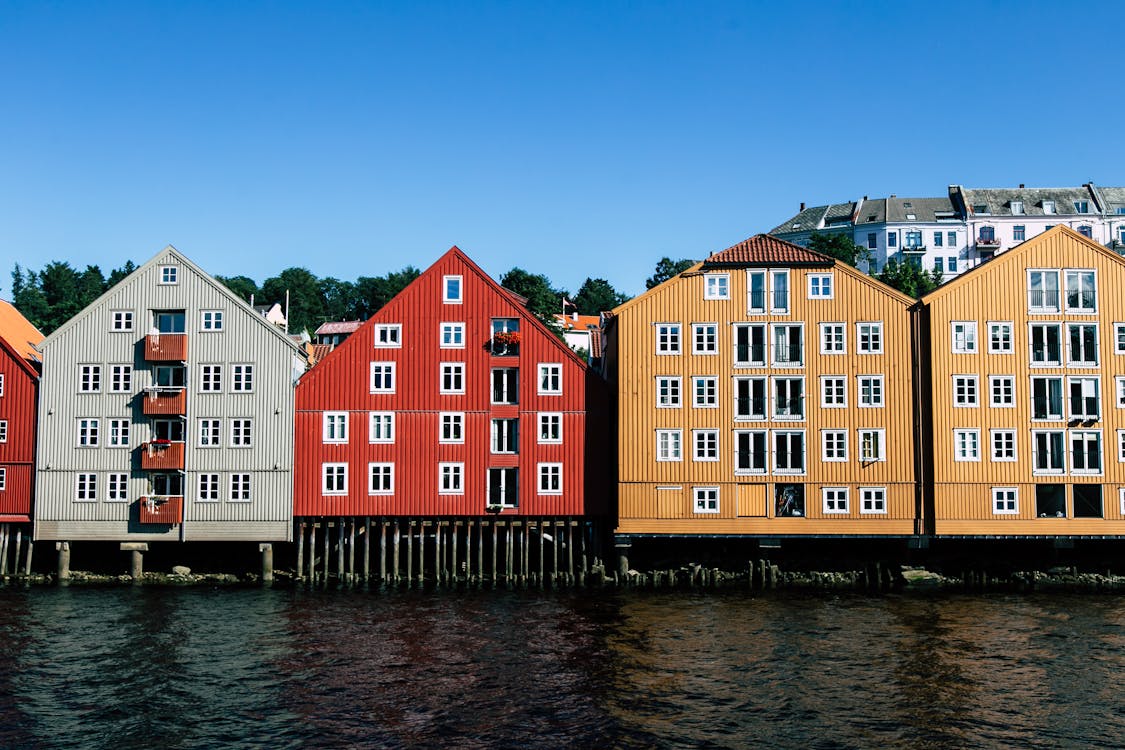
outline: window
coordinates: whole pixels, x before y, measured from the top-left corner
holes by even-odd
[[[882,336],[882,322],[869,322],[867,323],[857,323],[857,352],[863,354],[873,354],[882,353],[883,349]]]
[[[988,322],[987,325],[989,340],[988,341],[988,350],[990,354],[1009,354],[1013,353],[1012,322]]]
[[[993,430],[990,432],[991,442],[991,458],[993,462],[1012,462],[1016,461],[1016,445],[1015,430]]]
[[[197,501],[206,503],[219,501],[219,475],[214,473],[201,473],[198,477],[198,490]]]
[[[694,452],[693,460],[699,462],[719,461],[719,449],[718,445],[719,439],[717,430],[707,429],[701,430],[693,430]]]
[[[231,419],[230,447],[250,447],[252,444],[252,419]]]
[[[440,394],[464,394],[465,390],[464,379],[464,363],[453,363],[445,362],[440,365],[441,371]]]
[[[834,296],[833,276],[829,272],[828,274],[809,274],[808,279],[808,295],[810,299],[832,299]]]
[[[490,424],[491,446],[491,452],[495,454],[513,454],[518,452],[518,429],[519,423],[518,419],[492,419]]]
[[[1076,474],[1100,474],[1102,470],[1101,451],[1101,433],[1097,431],[1083,431],[1075,430],[1070,432],[1071,456],[1071,473]]]
[[[111,312],[111,330],[117,332],[126,332],[134,330],[134,313],[130,310],[115,310]]]
[[[223,311],[219,310],[204,310],[199,314],[201,315],[200,330],[205,332],[216,331],[221,331],[223,328]]]
[[[748,314],[761,314],[766,312],[767,283],[765,271],[747,271],[748,289],[747,310]]]
[[[774,390],[774,418],[779,419],[804,419],[804,411],[803,378],[773,378]]]
[[[1065,469],[1064,433],[1060,431],[1032,431],[1033,451],[1033,474],[1062,474]]]
[[[908,230],[904,232],[904,238],[903,249],[914,250],[924,249],[922,234],[921,230]],[[913,215],[908,215],[908,218],[913,218]]]
[[[796,367],[803,366],[803,326],[794,324],[776,324],[772,326],[773,340],[773,365],[781,367]]]
[[[200,419],[198,422],[198,447],[220,447],[221,443],[221,420],[217,419]]]
[[[322,465],[322,492],[326,495],[342,495],[347,493],[347,472],[348,466],[344,463],[326,463]]]
[[[1117,430],[1118,444],[1118,461],[1125,463],[1125,430]]]
[[[1073,488],[1073,513],[1075,518],[1103,518],[1102,503],[1102,485],[1090,484],[1075,484]]]
[[[776,484],[775,489],[775,516],[780,517],[801,517],[805,515],[805,506],[804,485],[798,484]]]
[[[439,495],[460,495],[464,493],[463,486],[464,463],[439,463]]]
[[[859,376],[856,381],[859,392],[859,405],[862,408],[882,408],[883,404],[883,376]]]
[[[758,474],[764,474],[767,470],[767,433],[763,431],[735,431],[734,436],[735,458],[735,475]]]
[[[1028,270],[1028,305],[1030,313],[1059,312],[1059,272],[1055,270]]]
[[[401,325],[397,324],[380,324],[373,327],[373,344],[374,348],[401,348]]]
[[[0,443],[7,443],[8,425],[8,420],[0,420]]]
[[[993,407],[1010,408],[1015,408],[1014,385],[1014,376],[989,376],[990,405]]]
[[[371,362],[370,367],[370,393],[383,393],[387,394],[395,392],[395,375],[396,363],[392,362]]]
[[[874,250],[878,248],[877,238],[877,234],[873,232],[869,232],[867,235],[867,245],[868,249]]]
[[[200,366],[200,392],[220,392],[222,389],[222,366],[216,364]]]
[[[368,493],[371,495],[384,495],[393,494],[394,490],[394,463],[369,463],[369,488]]]
[[[862,429],[858,431],[859,447],[859,460],[864,463],[885,461],[885,429]]]
[[[518,368],[493,368],[491,373],[492,379],[492,394],[491,403],[496,404],[518,404]]]
[[[692,377],[693,389],[693,407],[698,408],[718,408],[717,395],[717,378],[709,376]]]
[[[656,460],[660,462],[671,461],[682,461],[681,430],[656,430]]]
[[[235,364],[231,366],[231,391],[243,393],[253,391],[254,375],[254,366],[251,364]]]
[[[719,487],[693,487],[694,508],[694,512],[698,513],[715,514],[719,513]]]
[[[846,328],[844,323],[820,323],[820,354],[846,354]]]
[[[1078,200],[1074,202],[1075,212],[1079,214],[1084,214],[1089,212],[1089,207],[1088,201],[1084,200]]]
[[[562,414],[557,412],[544,412],[539,414],[538,442],[542,444],[558,444],[562,442]]]
[[[718,350],[717,345],[717,324],[713,323],[692,324],[693,344],[693,354],[700,355],[704,355],[717,354]]]
[[[729,299],[730,285],[729,287],[730,278],[729,274],[705,274],[705,299],[712,300],[724,300]]]
[[[464,328],[465,324],[462,322],[443,322],[440,326],[440,348],[464,348]]]
[[[1119,376],[1115,378],[1117,398],[1117,408],[1125,408],[1125,377]]]
[[[1,398],[4,394],[5,373],[0,373],[0,396]]]
[[[395,439],[394,433],[395,417],[394,412],[369,412],[369,443],[393,443]],[[345,433],[341,442],[347,442],[345,419],[344,429]]]
[[[1021,201],[1016,201],[1014,200],[1010,202],[1010,211],[1012,215],[1025,215],[1024,203]]]
[[[1095,313],[1097,300],[1095,274],[1094,270],[1073,270],[1067,269],[1065,273],[1066,297],[1066,311],[1073,313]]]
[[[944,236],[942,231],[933,231],[933,243],[935,247],[942,247],[944,243],[943,242]]]
[[[91,502],[97,500],[97,475],[93,473],[78,473],[76,477],[76,487],[75,500],[81,502]]]
[[[250,502],[252,498],[251,493],[251,475],[248,473],[233,473],[230,475],[229,490],[229,500],[232,502]]]
[[[179,418],[174,418],[170,419],[154,419],[151,424],[151,435],[152,439],[173,442],[184,442],[185,438],[185,421]],[[181,493],[164,493],[167,494],[183,494]]]
[[[151,475],[151,485],[153,490],[153,494],[159,496],[184,496],[184,475],[179,473],[175,474],[155,474]]]
[[[822,489],[823,512],[826,514],[847,514],[849,511],[848,494],[848,489],[843,487],[827,487]]]
[[[538,463],[538,470],[539,479],[538,490],[538,494],[543,495],[562,495],[562,464],[558,463]]]
[[[1015,225],[1013,228],[1013,240],[1016,242],[1021,242],[1025,241],[1026,237],[1026,230],[1025,225]]]
[[[656,381],[656,406],[659,408],[675,408],[681,406],[681,378],[672,376],[657,376]]]
[[[185,377],[186,369],[181,366],[158,366],[154,368],[154,384],[159,387],[164,388],[184,388],[186,380]]]
[[[770,272],[770,276],[772,293],[772,303],[771,312],[776,313],[789,313],[789,272],[786,270],[775,270]]]
[[[1065,489],[1063,485],[1052,485],[1038,484],[1036,488],[1036,516],[1040,518],[1060,518],[1065,517],[1066,506],[1065,499]]]
[[[1056,213],[1056,205],[1055,201],[1051,200],[1044,200],[1042,203],[1043,209],[1043,213],[1050,215]]]
[[[979,430],[973,429],[968,430],[954,430],[954,443],[955,461],[979,461]]]
[[[861,501],[860,513],[869,514],[879,514],[887,512],[886,505],[886,488],[862,487],[859,489]]]
[[[157,310],[152,313],[155,331],[161,334],[168,333],[184,333],[186,324],[185,312],[182,310]]]
[[[115,364],[110,366],[110,392],[127,393],[132,392],[132,366],[127,364]]]
[[[822,446],[822,459],[826,462],[844,462],[848,460],[847,441],[847,430],[825,430],[821,432]]]
[[[489,344],[491,352],[494,356],[504,356],[509,355],[514,356],[518,354],[520,341],[519,332],[520,319],[512,318],[496,318],[491,320],[491,338]]]
[[[1012,487],[994,487],[992,490],[992,513],[999,515],[1014,515],[1018,514],[1018,488]]]
[[[107,474],[107,491],[106,498],[107,502],[128,502],[128,473],[112,472]]]
[[[79,365],[79,386],[78,390],[85,393],[100,392],[101,388],[101,366],[92,364]]]
[[[764,420],[767,415],[766,378],[734,378],[735,419],[740,421],[751,420]]]
[[[538,395],[561,395],[562,391],[562,367],[561,363],[540,363],[538,366]]]
[[[99,419],[80,419],[78,422],[78,435],[77,444],[81,447],[97,447],[99,444]]]
[[[954,407],[975,407],[979,405],[978,396],[978,376],[974,375],[954,375],[953,381]]]
[[[1038,420],[1059,420],[1063,419],[1062,379],[1058,377],[1031,377],[1032,403],[1032,418]]]
[[[1125,354],[1125,324],[1117,323],[1113,325],[1114,327],[1115,354]]]
[[[1031,324],[1029,328],[1031,349],[1031,364],[1041,366],[1057,366],[1061,364],[1061,341],[1060,326],[1056,324]]]
[[[792,474],[805,473],[804,432],[773,431],[774,451],[775,472],[781,474]]]
[[[460,412],[444,412],[440,414],[440,425],[439,443],[464,443],[464,413]],[[393,414],[386,413],[386,416],[393,417]],[[393,420],[389,424],[393,425]],[[371,442],[378,442],[374,440]]]
[[[448,275],[443,277],[443,302],[449,304],[462,304],[462,287],[463,277],[458,275]]]
[[[957,244],[957,235],[956,231],[947,231],[947,245],[954,248]],[[952,272],[956,270],[955,266],[951,265],[949,270]]]
[[[676,323],[659,323],[655,325],[656,337],[656,353],[663,355],[674,355],[680,353],[680,324]]]
[[[892,231],[887,233],[887,248],[893,248],[897,247],[897,232]]]
[[[159,283],[163,285],[170,285],[178,283],[178,267],[174,266],[164,266],[160,268],[160,279]]]
[[[975,321],[955,321],[951,323],[951,329],[952,349],[953,353],[976,353],[977,349],[977,325]]]
[[[1069,408],[1071,420],[1086,421],[1097,420],[1100,415],[1099,380],[1095,378],[1068,378],[1069,390]]]
[[[820,380],[821,384],[821,406],[824,408],[845,408],[847,405],[846,394],[846,377],[842,376],[822,376]]]
[[[989,215],[991,214],[990,206],[984,202],[980,204],[973,204],[972,210],[974,214],[978,214]]]
[[[325,443],[348,443],[348,412],[326,412],[323,414],[322,427],[322,438]]]
[[[1098,365],[1097,324],[1068,324],[1068,365],[1087,366],[1094,366]]]
[[[947,269],[948,273],[956,273],[958,269],[957,264],[957,256],[947,256]]]
[[[489,492],[489,504],[503,508],[514,508],[518,506],[518,470],[514,468],[490,468],[488,472]]]
[[[738,367],[755,366],[765,366],[766,362],[766,326],[762,324],[736,324],[734,327],[735,347],[734,365]]]

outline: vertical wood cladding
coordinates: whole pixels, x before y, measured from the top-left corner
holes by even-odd
[[[3,425],[3,438],[0,442],[0,469],[4,469],[3,485],[0,489],[0,517],[9,517],[5,520],[31,520],[33,466],[35,446],[36,404],[38,381],[38,374],[32,365],[5,341],[0,340],[0,376],[3,384],[0,393],[0,421]]]

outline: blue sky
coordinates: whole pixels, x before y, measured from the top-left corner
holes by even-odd
[[[660,256],[700,258],[781,223],[804,201],[813,204],[882,195],[941,195],[952,181],[970,186],[1124,184],[1117,35],[1103,24],[1119,15],[1115,4],[1005,3],[711,3],[699,2],[230,3],[0,2],[0,296],[8,296],[13,263],[38,268],[52,259],[109,268],[146,259],[170,242],[212,273],[264,279],[291,265],[346,279],[428,264],[455,243],[495,276],[518,264],[574,291],[586,276],[603,277],[627,293],[637,294]]]

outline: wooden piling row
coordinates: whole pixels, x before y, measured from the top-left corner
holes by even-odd
[[[29,576],[31,571],[31,564],[34,548],[30,532],[25,533],[24,525],[13,523],[0,523],[0,576]]]

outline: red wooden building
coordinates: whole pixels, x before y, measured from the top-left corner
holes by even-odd
[[[43,338],[42,334],[8,302],[0,300],[0,575],[25,568],[31,540],[30,527],[33,488],[37,394],[39,379],[39,359],[35,347]],[[21,564],[21,546],[25,560]]]
[[[294,501],[299,540],[309,533],[308,550],[301,546],[301,565],[326,564],[334,554],[340,575],[360,575],[357,566],[388,580],[423,575],[441,580],[460,575],[515,578],[580,573],[587,552],[577,519],[598,512],[588,505],[586,421],[588,393],[597,383],[582,360],[526,309],[523,299],[499,286],[455,246],[303,377],[296,391],[296,456]],[[323,550],[316,543],[317,527],[322,530]]]

